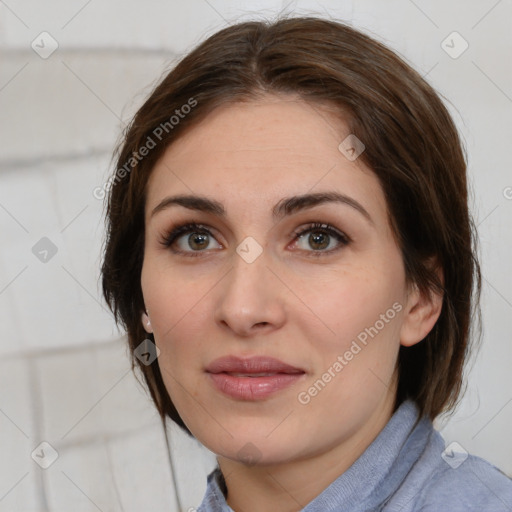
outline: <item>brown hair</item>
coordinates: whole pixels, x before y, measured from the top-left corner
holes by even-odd
[[[468,353],[472,313],[480,317],[479,301],[481,278],[474,247],[476,240],[474,225],[469,214],[465,155],[454,123],[439,97],[420,75],[388,48],[358,31],[338,22],[309,17],[280,19],[274,22],[247,22],[228,27],[211,36],[180,61],[158,85],[127,127],[117,153],[116,175],[110,184],[107,208],[107,233],[102,270],[103,294],[116,319],[126,329],[134,367],[139,365],[162,419],[169,416],[187,431],[165,388],[157,361],[147,367],[133,357],[133,350],[147,337],[141,322],[144,305],[140,282],[144,251],[144,212],[147,181],[156,162],[170,144],[221,104],[254,99],[264,93],[295,94],[310,102],[326,103],[339,108],[350,129],[367,147],[360,157],[379,179],[385,194],[393,230],[402,253],[407,279],[425,293],[435,291],[444,293],[443,307],[438,321],[424,340],[413,346],[399,348],[397,406],[406,398],[414,400],[422,413],[433,419],[442,412],[454,407],[461,390],[464,361]],[[444,285],[439,280],[429,261],[436,261],[443,271]],[[155,145],[147,151],[150,139]]]

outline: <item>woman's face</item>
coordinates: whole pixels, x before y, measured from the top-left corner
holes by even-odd
[[[153,332],[160,353],[158,361],[166,388],[181,417],[195,437],[212,451],[226,458],[260,464],[282,462],[324,453],[351,440],[364,446],[370,442],[391,416],[396,390],[395,365],[408,309],[408,295],[402,258],[391,231],[383,191],[375,175],[356,157],[361,145],[351,152],[348,127],[323,108],[289,97],[268,96],[261,100],[221,107],[169,147],[153,171],[147,188],[145,249],[141,285]],[[166,244],[164,239],[173,229],[184,224],[200,224],[181,231]]]

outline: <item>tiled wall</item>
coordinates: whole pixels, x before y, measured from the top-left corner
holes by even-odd
[[[0,1],[0,324],[3,330],[0,339],[0,511],[179,510],[164,435],[157,415],[146,394],[131,373],[122,334],[117,331],[100,295],[99,269],[103,228],[103,204],[93,192],[107,180],[111,151],[123,127],[156,80],[187,49],[229,21],[271,16],[287,5],[287,12],[314,12],[353,22],[397,49],[443,93],[467,142],[474,195],[474,213],[479,227],[484,278],[484,336],[482,348],[469,376],[468,391],[456,416],[439,424],[448,442],[456,440],[469,451],[483,456],[512,475],[512,448],[509,437],[512,414],[512,386],[509,372],[512,350],[509,320],[512,306],[511,253],[512,182],[510,152],[512,105],[512,78],[510,24],[511,2],[379,0],[302,2],[204,0],[139,2],[84,0],[41,2],[34,0]],[[198,504],[205,490],[205,476],[214,464],[213,455],[172,426],[170,441],[182,511]],[[54,448],[59,456],[46,470],[41,467],[51,462]]]

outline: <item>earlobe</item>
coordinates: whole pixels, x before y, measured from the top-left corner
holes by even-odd
[[[153,331],[151,324],[151,321],[150,321],[148,312],[147,311],[142,314],[142,321],[144,328],[148,333],[152,333]]]
[[[418,343],[424,339],[432,329],[437,321],[441,313],[443,301],[443,294],[431,290],[426,293],[421,293],[417,286],[415,285],[409,296],[407,301],[407,305],[400,333],[400,339],[401,345],[409,347]]]

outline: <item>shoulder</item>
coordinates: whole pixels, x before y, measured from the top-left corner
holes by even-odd
[[[439,432],[430,425],[421,431],[422,436],[425,441],[422,451],[382,510],[389,512],[437,512],[441,511],[458,512],[512,512],[512,480],[496,467],[480,457],[468,454],[457,443],[452,443],[445,448],[445,441]]]
[[[462,511],[467,512],[473,511],[500,512],[512,512],[512,480],[497,468],[482,458],[471,455],[465,455],[463,461],[459,460],[452,466],[443,459],[432,472],[431,477],[419,495],[415,505],[415,510],[419,512],[437,512],[441,510],[448,510],[452,512]]]

